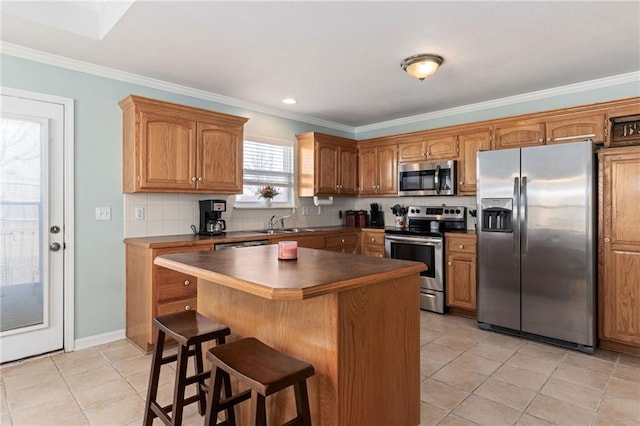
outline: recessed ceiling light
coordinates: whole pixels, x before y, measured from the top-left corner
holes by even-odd
[[[295,99],[291,98],[286,98],[282,100],[282,103],[290,105],[296,104],[298,102]]]

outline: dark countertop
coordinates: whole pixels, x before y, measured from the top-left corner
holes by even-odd
[[[276,238],[280,238],[284,235],[322,235],[322,233],[351,230],[355,230],[358,228],[351,228],[343,226],[324,226],[322,227],[305,227],[305,229],[312,229],[312,232],[301,232],[293,234],[284,234],[280,233],[274,234],[268,234],[258,231],[230,231],[223,235],[209,236],[190,234],[128,238],[124,239],[125,244],[149,248],[163,248],[181,246],[187,246],[202,245],[231,242],[261,240],[270,240]]]
[[[250,294],[272,300],[300,300],[370,285],[401,276],[420,273],[426,269],[426,265],[420,262],[392,259],[380,259],[372,257],[343,254],[330,251],[305,248],[298,248],[298,259],[293,261],[278,260],[278,247],[274,245],[265,245],[236,250],[213,251],[171,254],[159,256],[153,260],[155,264]]]

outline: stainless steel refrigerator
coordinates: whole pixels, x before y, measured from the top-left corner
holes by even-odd
[[[589,141],[581,142],[535,147],[479,152],[477,157],[478,257],[477,320],[481,328],[513,333],[592,353],[596,344],[595,305],[595,202],[594,185],[595,177],[593,144]]]

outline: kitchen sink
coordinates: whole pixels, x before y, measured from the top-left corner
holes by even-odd
[[[293,233],[310,232],[314,232],[314,229],[304,228],[285,228],[283,229],[261,230],[256,231],[254,232],[261,233],[270,235],[275,234],[284,234]]]

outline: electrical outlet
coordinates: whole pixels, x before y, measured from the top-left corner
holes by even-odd
[[[96,207],[95,214],[96,221],[97,220],[111,220],[111,208],[109,207]]]
[[[303,216],[307,216],[311,213],[310,212],[309,206],[303,206],[302,205],[301,210]]]
[[[143,220],[145,217],[145,208],[142,206],[137,206],[139,207],[135,207],[135,211],[134,214],[135,220]]]

